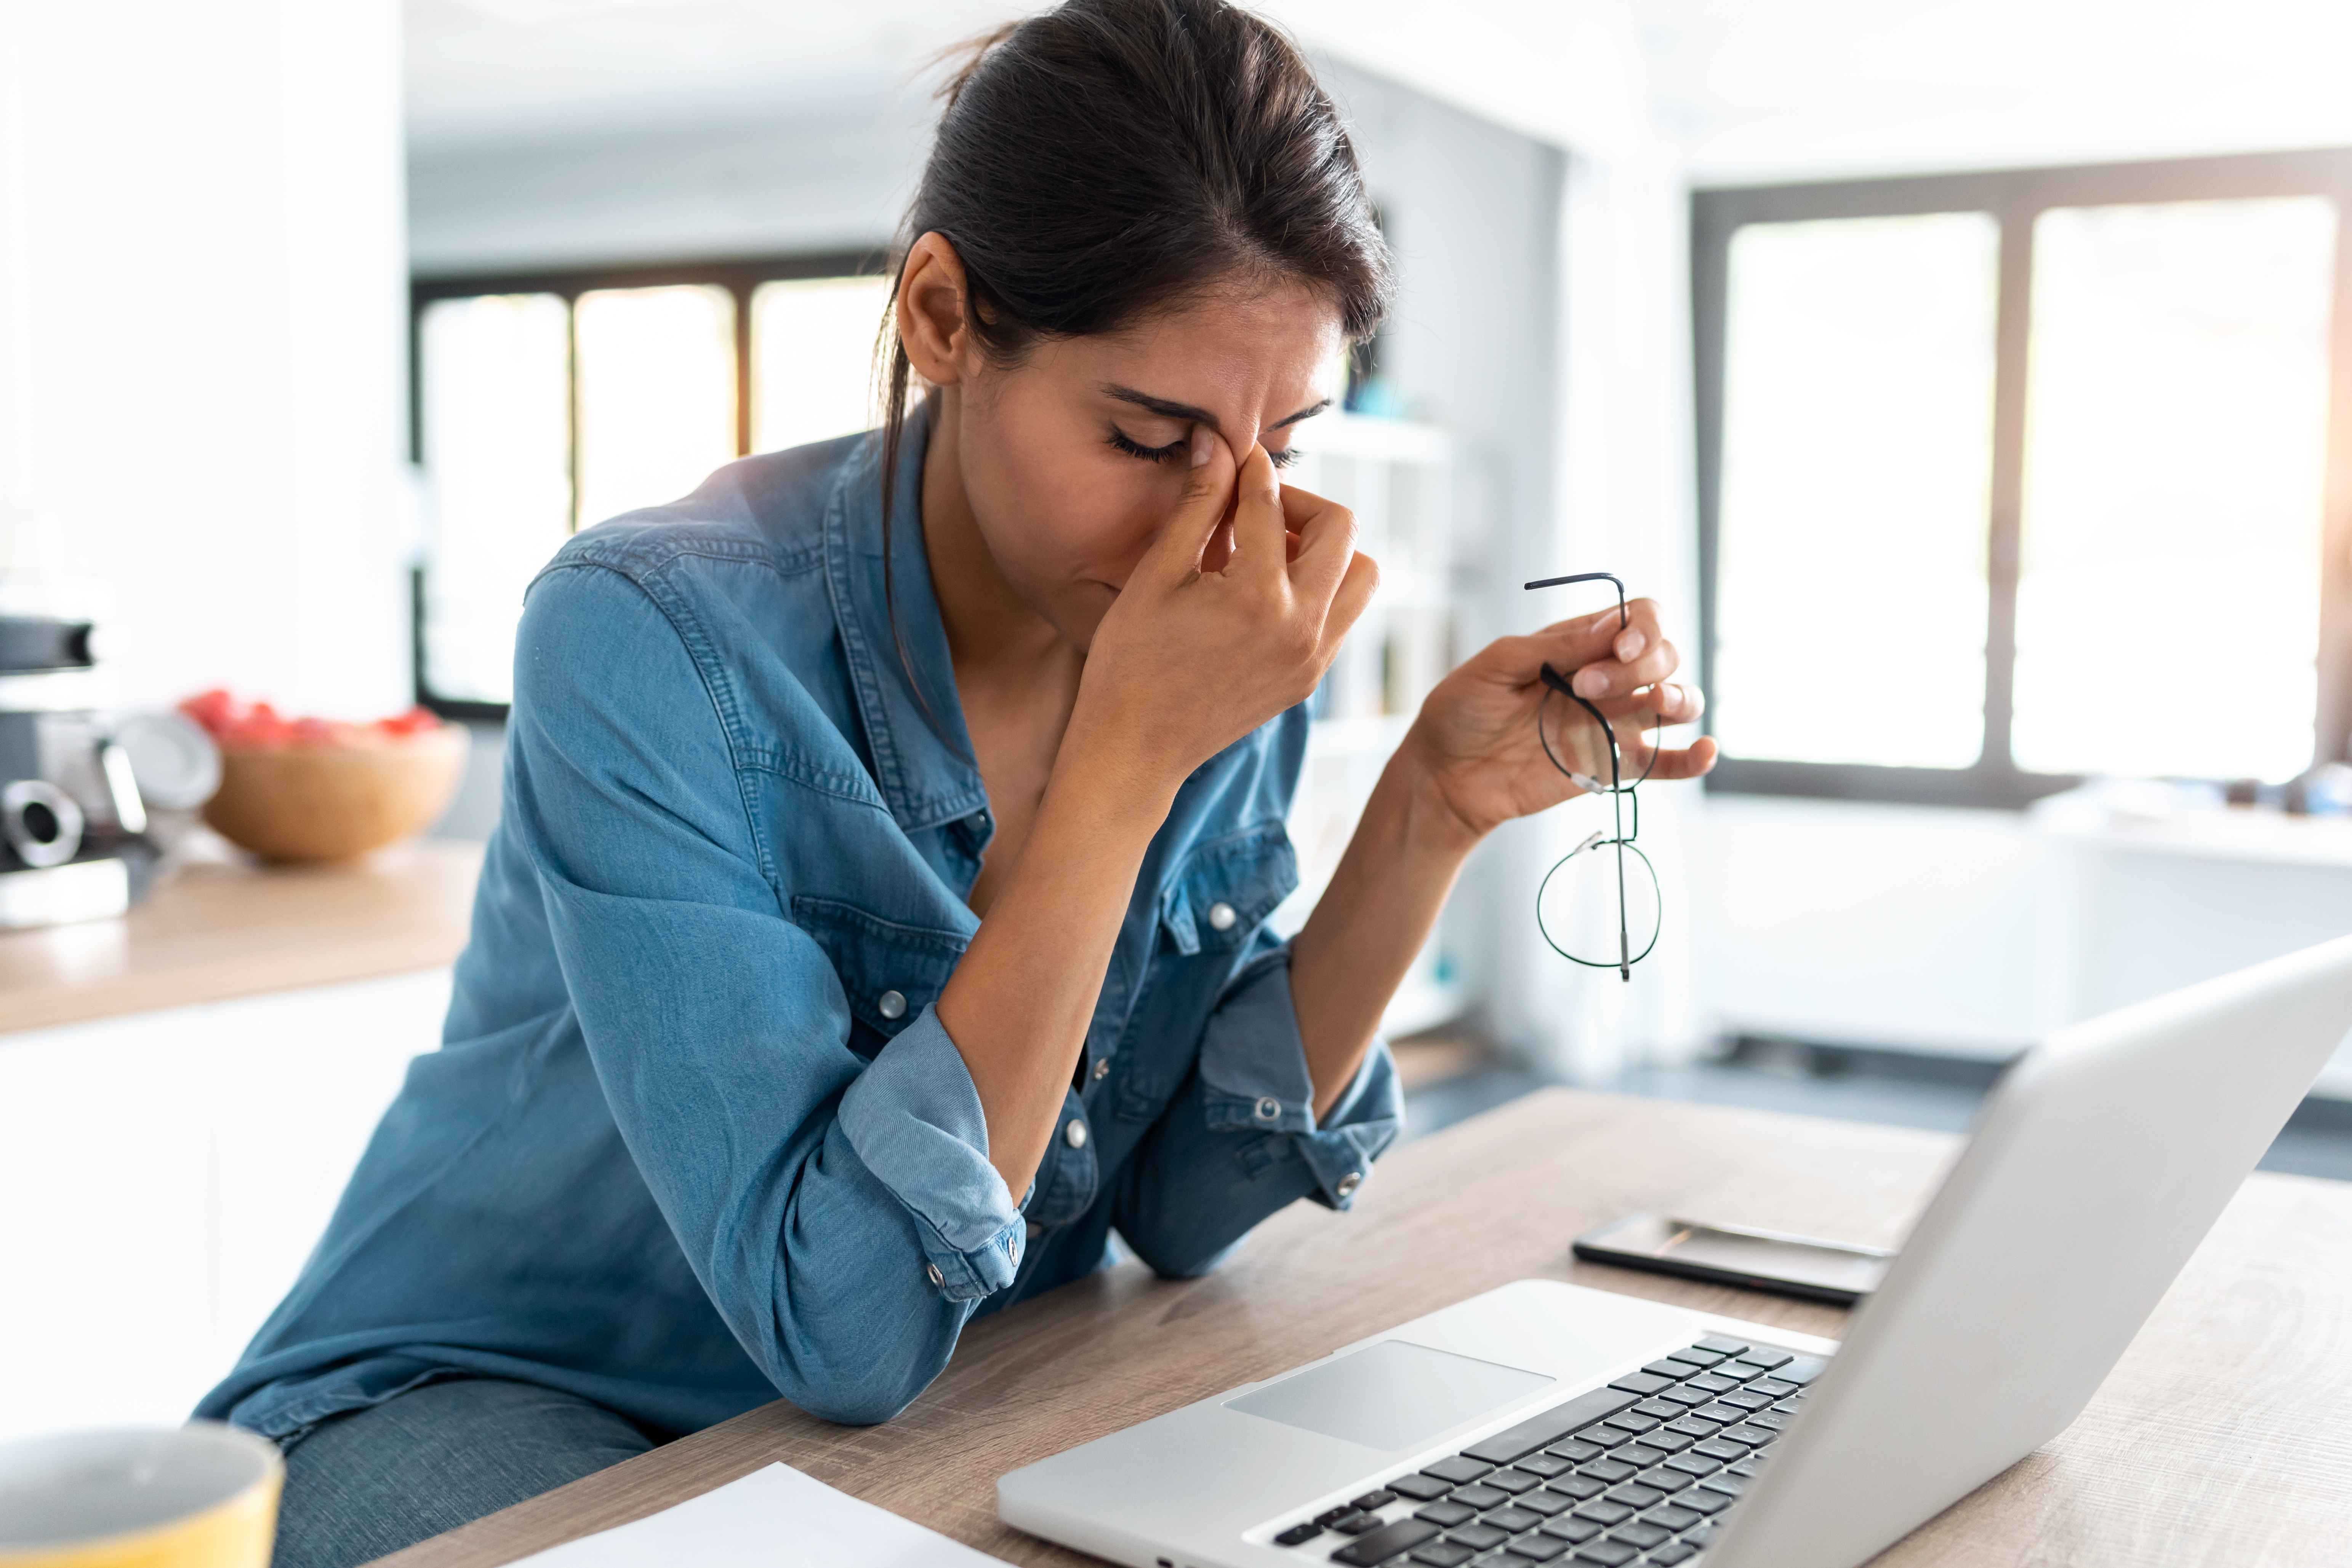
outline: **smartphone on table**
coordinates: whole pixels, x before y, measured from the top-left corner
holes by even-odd
[[[1610,1224],[1576,1239],[1572,1250],[1578,1258],[1848,1306],[1853,1305],[1876,1289],[1895,1255],[1890,1250],[1751,1228],[1706,1223],[1641,1213]]]

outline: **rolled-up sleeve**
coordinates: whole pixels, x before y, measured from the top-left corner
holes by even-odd
[[[1228,985],[1207,1021],[1196,1069],[1147,1137],[1118,1186],[1113,1222],[1139,1258],[1160,1273],[1183,1278],[1210,1270],[1257,1223],[1301,1196],[1344,1210],[1401,1128],[1402,1099],[1386,1042],[1375,1039],[1355,1078],[1324,1119],[1314,1116],[1313,1089],[1289,985],[1287,947],[1249,962]]]
[[[951,1300],[974,1300],[1012,1284],[1021,1259],[1026,1226],[989,1157],[985,1117],[964,1059],[937,1016],[936,1007],[927,1007],[918,1021],[895,1037],[843,1095],[838,1121],[862,1162],[918,1221],[927,1259],[941,1274],[938,1284]]]
[[[739,1342],[782,1394],[817,1414],[850,1423],[887,1420],[943,1368],[976,1299],[1011,1281],[1024,1239],[1015,1208],[991,1164],[979,1100],[960,1056],[932,1016],[918,1019],[866,1063],[848,1047],[853,1017],[838,975],[820,945],[792,919],[766,869],[761,826],[720,711],[669,612],[635,581],[599,567],[568,567],[544,574],[530,593],[519,638],[507,806],[540,882],[555,951],[591,1059],[622,1138],[703,1289]]]
[[[1344,1208],[1400,1128],[1402,1112],[1392,1061],[1384,1041],[1376,1041],[1346,1092],[1319,1123],[1313,1111],[1313,1089],[1289,984],[1287,949],[1259,960],[1226,993],[1204,1032],[1200,1059],[1206,1125],[1214,1131],[1293,1134],[1296,1148],[1318,1178],[1312,1196],[1328,1206]]]

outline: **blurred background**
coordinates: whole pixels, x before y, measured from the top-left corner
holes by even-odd
[[[1602,820],[1591,800],[1511,827],[1482,850],[1391,1015],[1422,1132],[1549,1081],[1958,1129],[2006,1060],[2047,1029],[2352,929],[2352,268],[2341,226],[2352,187],[2352,9],[2317,0],[1277,0],[1350,120],[1402,279],[1395,317],[1349,368],[1344,408],[1302,428],[1299,482],[1356,507],[1387,585],[1325,688],[1293,830],[1307,883],[1276,920],[1301,921],[1387,754],[1432,681],[1486,640],[1605,604],[1587,588],[1523,593],[1527,579],[1603,569],[1663,603],[1727,759],[1706,784],[1644,786],[1641,841],[1660,874],[1662,937],[1631,981],[1563,963],[1534,921],[1542,873]],[[938,52],[1018,12],[978,0],[222,0],[58,6],[0,0],[0,568],[98,581],[121,704],[153,710],[212,686],[355,720],[422,703],[467,729],[472,760],[436,838],[478,843],[493,827],[513,630],[523,584],[573,529],[682,492],[728,459],[866,427],[887,247],[925,150]],[[448,982],[438,962],[372,983],[0,1034],[0,1261],[14,1345],[139,1336],[137,1357],[36,1355],[74,1375],[0,1409],[0,1430],[177,1415],[217,1376],[291,1278],[408,1057],[432,1045]],[[2274,1169],[2352,1179],[2352,1054],[2342,1054],[2269,1159]],[[175,1220],[141,1170],[200,1170]],[[1574,901],[1547,910],[1560,931],[1614,912]]]

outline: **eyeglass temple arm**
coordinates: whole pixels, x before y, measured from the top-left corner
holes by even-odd
[[[1622,629],[1630,624],[1624,584],[1612,573],[1596,572],[1543,579],[1526,583],[1523,589],[1529,591],[1544,588],[1597,581],[1607,581],[1616,588],[1618,597]]]

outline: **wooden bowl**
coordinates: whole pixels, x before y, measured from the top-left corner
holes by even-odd
[[[449,723],[436,730],[371,744],[251,749],[223,746],[221,787],[204,808],[204,820],[233,843],[266,859],[285,862],[324,862],[352,858],[428,827],[448,805],[463,775],[471,737],[464,727]]]

